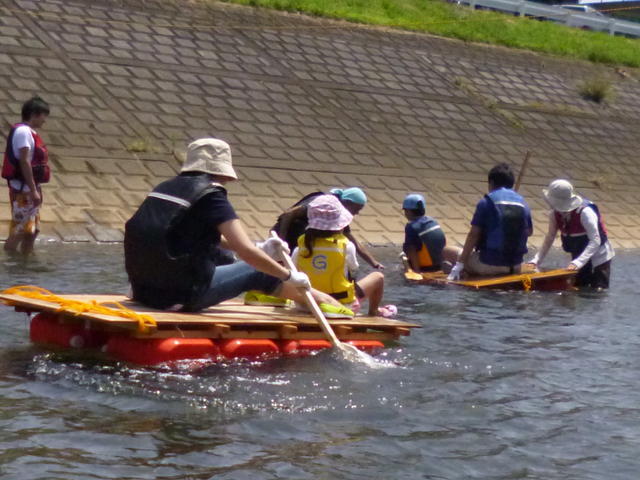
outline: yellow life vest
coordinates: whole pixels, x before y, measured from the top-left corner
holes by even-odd
[[[308,275],[312,286],[316,289],[330,295],[343,304],[351,304],[355,299],[355,283],[345,275],[346,251],[349,240],[341,232],[329,237],[316,239],[313,245],[312,256],[304,257],[309,253],[304,243],[305,235],[301,235],[298,240],[298,247],[297,268]]]

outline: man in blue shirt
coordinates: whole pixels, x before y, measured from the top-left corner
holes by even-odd
[[[514,174],[508,164],[502,162],[491,169],[488,176],[489,193],[478,202],[462,252],[457,262],[448,277],[449,280],[459,280],[463,271],[471,275],[501,275],[520,272],[523,256],[527,251],[526,243],[533,230],[530,209],[523,197],[513,190]]]

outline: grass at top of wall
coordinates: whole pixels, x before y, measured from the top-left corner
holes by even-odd
[[[614,36],[601,32],[587,31],[558,24],[548,21],[539,21],[496,12],[475,10],[438,0],[222,0],[230,3],[269,8],[345,20],[355,22],[422,32],[469,41],[478,42],[553,54],[600,63],[640,67],[640,40]]]

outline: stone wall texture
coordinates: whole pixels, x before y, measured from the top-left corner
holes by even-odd
[[[308,192],[339,186],[363,186],[371,200],[353,225],[359,239],[375,243],[401,243],[404,223],[399,204],[409,191],[426,194],[428,213],[440,221],[451,240],[463,242],[476,201],[486,192],[486,173],[496,162],[507,161],[518,171],[527,151],[532,152],[521,189],[534,211],[536,245],[546,231],[546,210],[540,189],[556,176],[572,179],[580,193],[599,203],[616,247],[640,247],[640,167],[638,145],[640,134],[640,76],[637,71],[616,69],[513,50],[219,3],[182,0],[0,0],[0,114],[3,137],[19,118],[22,102],[37,93],[52,105],[52,114],[41,132],[50,149],[54,173],[52,182],[44,187],[43,237],[69,241],[122,241],[123,224],[154,185],[177,172],[185,144],[200,136],[215,136],[230,142],[241,181],[229,185],[230,196],[252,238],[264,237],[278,214]],[[617,92],[613,100],[602,105],[580,98],[578,84],[596,77],[606,78]],[[5,194],[0,203],[0,221],[5,224],[11,216]]]

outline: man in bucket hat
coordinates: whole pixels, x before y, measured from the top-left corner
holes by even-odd
[[[154,308],[185,311],[196,311],[234,297],[248,290],[255,290],[303,302],[300,288],[310,288],[309,278],[303,273],[290,271],[276,261],[281,247],[288,251],[286,244],[278,239],[270,239],[257,246],[250,241],[229,201],[223,185],[238,178],[233,168],[230,147],[226,142],[213,138],[203,138],[188,144],[186,159],[179,175],[160,184],[149,194],[125,226],[125,267],[131,283],[133,299]],[[229,265],[217,266],[216,257],[220,246],[233,250],[243,260]],[[339,303],[329,296],[312,289],[313,296],[319,303],[340,307]]]
[[[568,180],[558,179],[551,182],[548,188],[543,190],[543,196],[552,209],[549,215],[549,224],[548,231],[543,243],[538,252],[529,263],[537,267],[542,262],[560,230],[563,249],[570,254],[572,259],[566,269],[579,270],[576,280],[576,286],[586,286],[605,289],[609,287],[611,259],[616,255],[609,241],[605,226],[598,208],[595,204],[575,193],[573,186]]]

